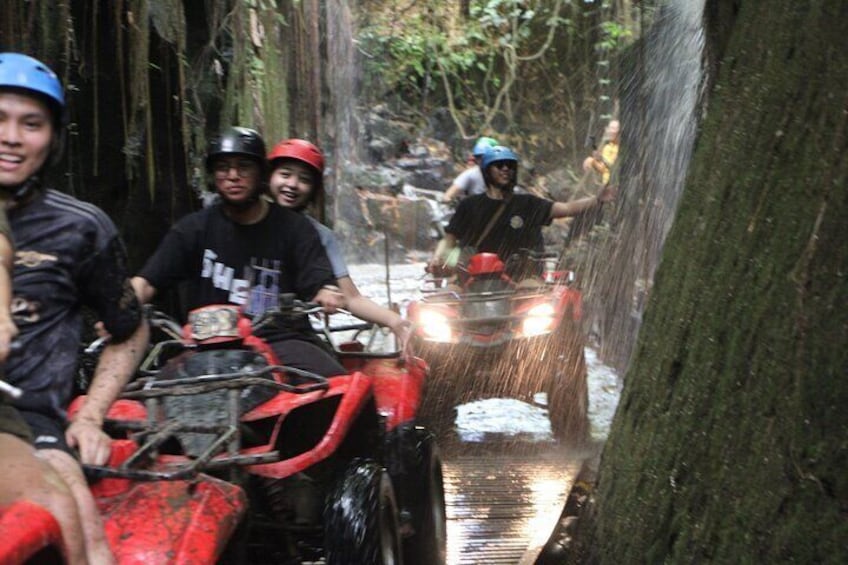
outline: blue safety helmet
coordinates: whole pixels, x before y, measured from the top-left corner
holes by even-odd
[[[497,141],[490,137],[482,137],[477,140],[474,146],[471,154],[475,157],[482,157],[489,149],[498,145]]]
[[[0,54],[0,88],[11,88],[29,91],[44,98],[54,113],[54,117],[57,124],[64,124],[66,119],[64,90],[58,77],[47,65],[36,59],[20,53],[6,52]]]
[[[480,167],[484,172],[487,167],[493,163],[503,161],[511,161],[518,165],[519,160],[517,154],[507,147],[498,145],[491,148],[483,154]]]

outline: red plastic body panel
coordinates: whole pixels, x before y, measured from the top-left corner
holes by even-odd
[[[23,564],[42,550],[53,545],[60,552],[64,552],[59,524],[50,512],[41,506],[28,501],[20,500],[0,510],[0,563],[7,565]]]
[[[123,495],[109,499],[98,499],[98,504],[104,517],[107,539],[120,565],[195,565],[215,563],[246,510],[247,502],[245,494],[240,488],[224,481],[201,475],[201,479],[195,482],[175,481],[137,482]]]
[[[250,466],[248,470],[252,473],[271,478],[283,478],[310,467],[325,459],[337,449],[345,437],[356,417],[372,394],[372,377],[356,371],[353,375],[333,377],[330,381],[330,390],[322,394],[344,394],[327,432],[318,444],[310,450],[288,459],[274,463]],[[252,416],[255,412],[281,413],[280,407],[274,405],[283,402],[289,406],[285,413],[293,407],[292,403],[287,402],[286,395],[279,395],[251,412],[248,416]],[[295,401],[296,405],[305,404],[314,399],[313,394],[303,394]]]
[[[470,275],[475,276],[485,274],[501,273],[506,269],[502,260],[494,253],[479,253],[472,256],[469,260],[467,270]]]
[[[138,421],[144,421],[147,417],[147,412],[143,404],[137,401],[125,399],[117,399],[109,409],[106,415],[107,419]],[[85,394],[75,398],[69,406],[68,414],[69,421],[81,407],[85,398]]]
[[[374,377],[374,392],[377,403],[377,409],[386,419],[387,429],[391,430],[405,422],[412,420],[417,414],[421,399],[421,394],[426,376],[426,363],[419,358],[409,357],[404,365],[399,365],[397,360],[388,359],[384,360],[372,360],[366,365],[365,372]]]

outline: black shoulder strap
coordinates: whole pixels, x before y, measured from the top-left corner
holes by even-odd
[[[488,234],[491,230],[494,224],[499,217],[503,212],[506,206],[507,201],[503,200],[500,206],[493,215],[476,241],[473,247],[477,249],[482,241]]]

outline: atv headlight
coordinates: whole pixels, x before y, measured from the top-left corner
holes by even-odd
[[[419,323],[422,331],[426,338],[433,341],[448,342],[452,340],[452,331],[447,316],[439,312],[425,309],[421,311]]]
[[[548,303],[544,303],[535,306],[528,311],[522,325],[522,333],[526,336],[532,336],[547,333],[553,329],[555,320],[555,311],[552,305]]]

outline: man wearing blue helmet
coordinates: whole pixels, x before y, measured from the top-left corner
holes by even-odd
[[[440,242],[427,270],[434,271],[442,270],[449,263],[448,258],[456,247],[473,247],[476,251],[497,253],[504,261],[523,250],[544,251],[542,227],[549,225],[553,219],[574,216],[596,207],[601,203],[611,201],[614,197],[614,190],[605,186],[597,195],[568,202],[556,202],[528,194],[514,192],[517,180],[519,158],[510,148],[495,145],[482,156],[481,169],[486,185],[486,192],[462,200],[445,231],[446,235]]]
[[[449,202],[469,196],[484,193],[486,188],[480,165],[483,156],[488,149],[498,145],[497,141],[490,137],[480,137],[475,144],[472,151],[472,157],[475,164],[468,168],[457,176],[449,187],[442,196],[442,202]]]
[[[18,443],[13,451],[0,446],[0,461],[15,472],[0,472],[0,493],[14,481],[19,498],[31,498],[51,510],[61,525],[69,563],[114,563],[114,558],[105,539],[101,518],[82,472],[81,463],[102,464],[109,458],[111,441],[101,428],[106,412],[134,371],[147,344],[148,329],[129,281],[126,252],[116,227],[101,209],[44,186],[44,171],[59,158],[67,115],[63,88],[56,74],[42,62],[19,53],[0,53],[0,193],[8,203],[9,220],[15,243],[12,308],[22,353],[10,356],[5,365],[5,380],[23,390],[23,396],[13,404],[31,429],[39,459],[47,462],[48,468],[11,459],[27,452]],[[97,313],[113,339],[103,352],[85,400],[71,421],[66,418],[76,372],[78,346],[81,338],[83,305]]]

